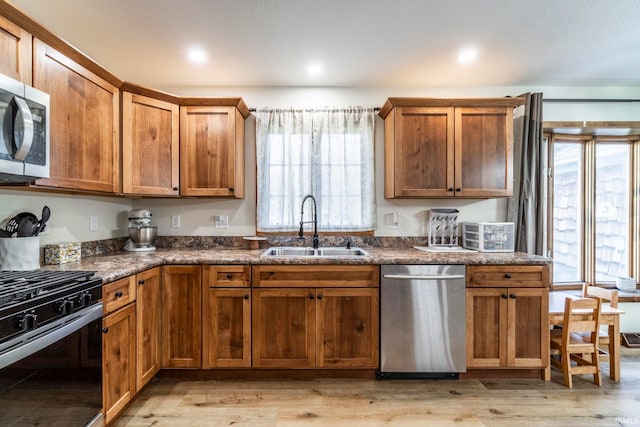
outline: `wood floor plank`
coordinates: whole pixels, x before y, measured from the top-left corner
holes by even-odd
[[[390,380],[378,381],[369,379],[231,380],[191,381],[172,378],[157,378],[138,398],[116,423],[117,427],[160,426],[247,426],[270,427],[315,426],[348,427],[373,426],[554,426],[623,426],[640,425],[640,349],[623,349],[621,368],[622,378],[620,383],[610,382],[607,368],[603,368],[603,387],[594,386],[590,376],[575,376],[573,390],[564,386],[561,372],[552,369],[552,381],[532,380]]]

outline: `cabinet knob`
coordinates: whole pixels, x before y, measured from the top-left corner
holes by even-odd
[[[449,192],[453,192],[455,190],[453,189],[455,188],[451,187],[447,189]]]
[[[231,274],[227,274],[226,277],[227,280],[231,280],[232,279],[232,275]]]
[[[179,187],[173,187],[173,189],[172,187],[173,191],[178,191],[179,189]]]
[[[314,299],[314,294],[310,293],[309,295],[309,299],[312,300]]]
[[[322,294],[318,294],[317,299],[320,300],[322,299]]]
[[[109,329],[108,327],[104,327],[103,329],[102,327],[102,331],[104,334],[108,333]]]
[[[509,298],[514,299],[516,298],[516,295],[514,294],[509,294]]]
[[[139,285],[141,285],[145,284],[145,280],[144,279],[140,279],[138,282]]]
[[[234,188],[229,188],[229,192],[233,193],[234,192]]]
[[[462,188],[458,187],[454,190],[457,192],[461,192],[462,190]]]
[[[505,299],[509,296],[507,294],[501,294],[501,298]]]
[[[506,279],[510,279],[512,278],[511,274],[508,274],[508,273],[504,275],[505,280]]]
[[[122,297],[123,296],[123,292],[121,291],[116,291],[118,292],[114,292],[116,293],[114,294],[116,298]]]
[[[249,295],[247,294],[246,294],[242,297],[246,300],[250,299],[249,298]]]

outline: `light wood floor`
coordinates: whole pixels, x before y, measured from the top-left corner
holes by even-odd
[[[622,382],[613,384],[608,377],[608,369],[603,369],[603,385],[599,388],[592,383],[592,376],[574,376],[574,389],[570,390],[563,385],[562,373],[554,369],[551,383],[540,380],[402,380],[323,379],[305,380],[236,380],[188,381],[169,378],[159,378],[145,390],[117,422],[115,426],[278,426],[514,426],[640,426],[640,349],[622,349]]]

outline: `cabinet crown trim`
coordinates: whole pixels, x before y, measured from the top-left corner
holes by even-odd
[[[510,106],[514,107],[525,104],[525,97],[484,98],[436,98],[414,97],[389,97],[380,109],[379,116],[384,119],[391,112],[394,107],[506,107]]]

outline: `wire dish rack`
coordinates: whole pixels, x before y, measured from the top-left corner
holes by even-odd
[[[442,209],[431,209],[428,211],[427,226],[428,247],[432,247],[459,246],[458,241],[458,215],[459,211],[456,209],[440,208]]]

